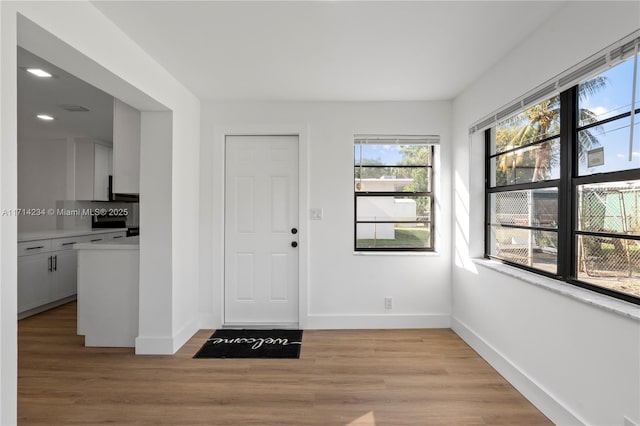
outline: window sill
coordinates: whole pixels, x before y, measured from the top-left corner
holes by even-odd
[[[562,295],[602,309],[634,320],[640,322],[640,306],[581,288],[567,283],[542,276],[510,266],[494,260],[484,259],[475,259],[472,261],[476,264],[537,286]]]
[[[355,256],[407,256],[430,257],[440,257],[440,253],[436,251],[424,252],[415,252],[409,251],[405,252],[399,251],[354,251],[353,254]]]

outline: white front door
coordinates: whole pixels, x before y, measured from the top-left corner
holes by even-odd
[[[225,205],[225,296],[224,319],[226,325],[268,325],[297,326],[298,320],[298,208],[298,136],[226,136]]]

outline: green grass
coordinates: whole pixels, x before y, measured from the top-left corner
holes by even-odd
[[[414,228],[416,227],[405,228],[395,227],[395,239],[357,239],[357,248],[427,248],[430,244],[430,233],[428,228]]]

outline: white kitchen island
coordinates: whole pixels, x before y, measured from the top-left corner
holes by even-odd
[[[139,237],[130,237],[117,240],[75,244],[78,255],[78,292],[77,296],[78,304],[77,325],[79,335],[85,335],[85,346],[114,347],[134,347],[138,331],[139,269]]]

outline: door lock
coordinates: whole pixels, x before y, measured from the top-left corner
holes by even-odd
[[[291,233],[295,235],[295,234],[299,233],[298,232],[297,228],[292,228],[291,231]]]
[[[291,242],[291,246],[295,248],[299,245],[298,244],[296,241],[292,241],[294,242]]]

